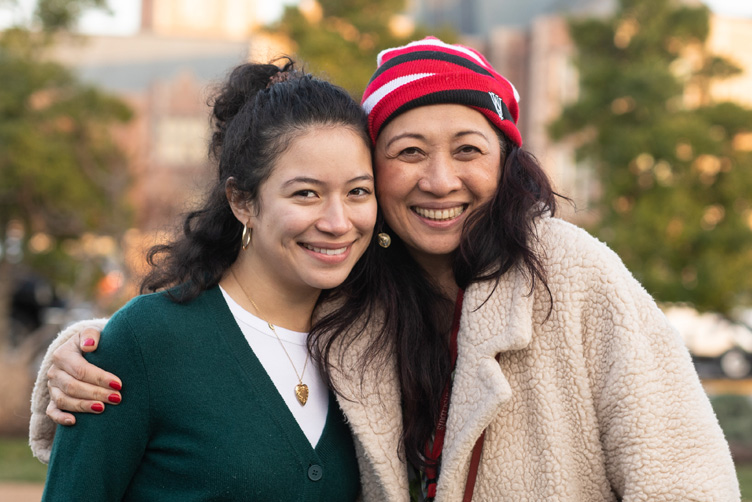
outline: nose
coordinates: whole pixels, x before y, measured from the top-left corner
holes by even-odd
[[[337,198],[327,201],[322,209],[322,213],[316,224],[317,229],[323,232],[334,235],[343,235],[353,228],[353,224],[349,216],[348,209],[343,201]]]
[[[418,188],[423,191],[441,197],[449,194],[462,188],[462,182],[456,171],[454,164],[451,160],[444,155],[439,155],[429,159],[426,169],[418,183]]]

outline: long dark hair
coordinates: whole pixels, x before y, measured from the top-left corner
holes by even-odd
[[[331,385],[330,365],[341,365],[349,343],[366,333],[365,327],[371,324],[367,349],[362,356],[361,367],[383,363],[386,357],[396,354],[401,390],[403,413],[402,441],[407,462],[423,468],[427,465],[424,449],[438,422],[440,396],[450,374],[449,333],[455,299],[446,297],[412,257],[399,237],[391,231],[392,243],[388,249],[371,246],[357,266],[358,280],[347,280],[337,294],[342,306],[316,323],[309,336],[309,348]],[[535,157],[501,136],[502,160],[500,183],[492,199],[469,215],[462,232],[459,249],[454,253],[453,270],[458,287],[463,288],[480,281],[500,281],[503,275],[516,267],[528,275],[531,291],[539,280],[547,290],[545,269],[535,251],[535,220],[547,214],[554,215],[556,211],[556,197],[549,180]],[[337,361],[332,360],[334,346],[343,342],[344,348]]]
[[[217,167],[217,177],[200,208],[187,214],[182,225],[182,231],[172,242],[151,247],[146,258],[152,268],[141,284],[141,292],[154,291],[182,284],[177,290],[170,290],[171,297],[177,302],[187,302],[218,283],[227,269],[234,263],[240,250],[243,226],[235,217],[226,196],[226,184],[231,180],[234,195],[248,201],[257,200],[259,187],[270,175],[276,160],[295,138],[320,125],[340,125],[348,127],[360,135],[366,145],[371,145],[366,131],[367,118],[360,106],[341,88],[297,70],[292,59],[283,58],[272,64],[247,63],[236,67],[221,86],[211,102],[213,131],[209,152]]]

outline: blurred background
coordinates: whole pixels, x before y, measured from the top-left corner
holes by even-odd
[[[109,315],[136,294],[146,249],[172,233],[178,217],[201,196],[211,171],[207,156],[209,99],[214,86],[238,63],[290,54],[360,98],[380,50],[431,34],[478,48],[521,94],[520,125],[526,148],[539,157],[560,192],[574,201],[563,205],[562,217],[583,226],[610,245],[656,299],[683,336],[732,447],[746,501],[752,497],[752,82],[752,2],[733,0],[317,0],[0,0],[0,459],[0,499],[38,500],[46,468],[31,458],[26,444],[31,386],[45,348],[60,329],[76,320]]]

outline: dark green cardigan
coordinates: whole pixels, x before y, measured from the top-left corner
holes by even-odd
[[[172,302],[161,293],[137,297],[116,313],[103,330],[99,349],[87,357],[90,361],[120,376],[123,382],[123,403],[108,407],[102,415],[78,414],[76,426],[57,428],[43,500],[90,501],[124,500],[133,501],[255,500],[262,501],[354,501],[359,491],[358,469],[351,437],[335,400],[331,395],[326,425],[316,448],[312,447],[243,336],[217,286],[184,306]]]

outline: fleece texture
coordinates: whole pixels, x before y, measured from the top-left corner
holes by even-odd
[[[458,353],[436,502],[461,502],[473,446],[484,428],[487,432],[473,499],[479,501],[539,502],[544,501],[592,502],[739,501],[740,495],[730,451],[682,341],[653,301],[611,250],[581,229],[560,220],[548,218],[538,223],[539,244],[553,302],[540,283],[531,292],[530,283],[520,270],[507,273],[496,288],[487,282],[471,286],[465,292],[458,336]],[[362,383],[358,364],[335,372],[337,386],[353,400],[339,399],[354,434],[359,458],[364,501],[409,501],[406,467],[399,454],[402,420],[395,358],[388,358],[386,364],[369,367]],[[365,339],[353,343],[348,361],[355,361],[365,346]]]
[[[740,501],[740,492],[728,446],[682,341],[650,297],[609,248],[579,228],[560,220],[546,217],[537,224],[538,243],[551,295],[538,283],[532,291],[528,279],[517,269],[506,274],[497,286],[481,282],[465,291],[458,341],[458,355],[436,502],[461,501],[473,446],[483,429],[487,430],[475,491],[474,501],[541,502]],[[401,403],[395,358],[385,353],[384,363],[367,367],[362,381],[358,358],[368,341],[364,336],[347,345],[349,365],[331,370],[339,390],[348,398],[338,400],[354,434],[364,501],[401,502],[409,501],[407,473],[399,443],[402,428]],[[43,459],[55,428],[43,429],[44,415],[32,423],[34,454]],[[46,387],[45,369],[39,373],[37,386]],[[33,406],[43,414],[47,399]]]

